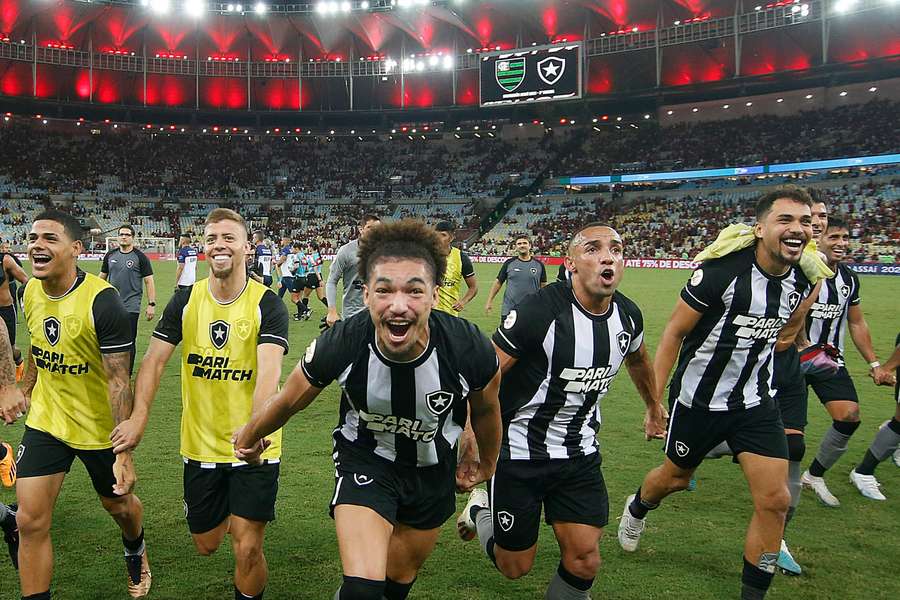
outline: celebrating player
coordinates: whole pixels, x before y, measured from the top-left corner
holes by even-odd
[[[596,436],[600,426],[600,402],[624,362],[646,406],[645,432],[648,437],[661,437],[665,431],[665,411],[655,398],[655,378],[643,340],[643,317],[639,308],[617,290],[624,271],[624,245],[617,231],[603,224],[590,223],[576,232],[570,243],[565,265],[573,273],[571,282],[557,282],[525,298],[511,310],[493,338],[503,374],[500,395],[504,435],[496,473],[489,483],[490,496],[483,490],[474,490],[457,523],[464,540],[477,535],[485,552],[505,576],[516,579],[530,571],[536,555],[542,505],[556,536],[562,557],[556,574],[544,597],[551,600],[588,598],[600,561],[598,543],[608,519],[608,498]]]
[[[485,306],[485,313],[491,313],[494,298],[505,283],[508,287],[504,293],[501,311],[501,324],[505,321],[506,317],[515,306],[526,296],[545,286],[547,281],[544,264],[532,256],[530,240],[525,236],[518,236],[515,240],[516,256],[505,261],[490,289]]]
[[[121,529],[128,575],[128,592],[133,597],[143,597],[150,591],[151,579],[142,526],[143,506],[132,490],[135,480],[131,451],[114,454],[110,438],[112,430],[131,416],[133,403],[129,374],[130,353],[133,343],[128,315],[117,291],[106,282],[77,268],[76,259],[83,249],[81,239],[82,229],[77,219],[61,211],[48,210],[37,215],[28,236],[28,253],[34,275],[25,290],[25,315],[32,343],[22,390],[31,403],[19,452],[17,487],[21,596],[30,600],[49,600],[53,560],[50,531],[53,509],[65,476],[76,456],[84,464],[102,504]]]
[[[16,380],[21,379],[24,369],[24,362],[21,352],[16,346],[16,325],[17,321],[16,300],[14,284],[18,282],[24,285],[29,279],[12,253],[0,251],[0,318],[5,324],[10,345],[12,349],[14,361],[16,366]]]
[[[231,447],[231,436],[278,386],[283,355],[288,349],[288,314],[281,299],[265,285],[247,279],[245,263],[248,244],[245,220],[231,209],[217,208],[208,214],[204,228],[205,252],[212,276],[196,283],[192,288],[176,292],[168,304],[152,338],[136,380],[135,412],[129,421],[118,426],[111,436],[117,452],[135,447],[142,437],[165,365],[180,342],[183,346],[181,368],[182,399],[181,452],[184,459],[184,499],[188,524],[197,552],[208,556],[217,550],[227,532],[231,532],[235,561],[235,598],[262,598],[268,574],[262,548],[266,523],[274,519],[280,460],[280,431],[273,435],[259,465],[235,464]]]
[[[337,380],[343,391],[338,428],[334,431],[336,479],[331,509],[335,521],[344,577],[336,600],[401,600],[407,596],[420,568],[433,549],[441,526],[455,511],[455,486],[464,491],[492,476],[500,444],[500,420],[497,392],[500,376],[495,352],[473,324],[433,310],[447,259],[435,231],[416,221],[401,221],[372,228],[359,242],[359,272],[364,281],[363,294],[368,311],[336,323],[309,346],[303,359],[281,388],[240,432],[235,443],[235,456],[255,460],[265,437],[283,425],[293,414],[307,406],[332,381]],[[479,462],[475,472],[454,475],[456,460],[455,446],[469,411],[479,450]]]
[[[648,511],[654,509],[667,495],[687,487],[694,471],[711,448],[726,440],[744,471],[754,503],[754,514],[749,526],[744,548],[742,600],[764,598],[774,573],[790,496],[787,488],[788,450],[784,427],[771,394],[771,355],[781,327],[796,331],[803,323],[795,311],[811,285],[798,266],[805,246],[812,234],[809,193],[795,186],[784,186],[762,196],[756,207],[755,243],[750,247],[704,263],[691,276],[662,335],[655,359],[658,398],[662,398],[667,377],[678,354],[678,366],[672,378],[669,394],[671,416],[665,449],[665,463],[649,472],[635,494],[627,499],[619,527],[619,543],[628,552],[636,551]]]
[[[348,242],[339,248],[334,260],[331,264],[325,288],[328,310],[326,317],[326,324],[330,327],[339,319],[337,309],[337,284],[339,280],[343,280],[343,298],[340,318],[347,319],[357,313],[365,310],[362,288],[363,282],[358,273],[358,256],[359,238]],[[359,225],[359,237],[363,236],[376,225],[380,224],[380,220],[376,215],[366,214],[361,219]]]
[[[824,283],[807,317],[806,336],[816,347],[804,350],[804,356],[813,357],[819,349],[835,355],[837,372],[808,373],[806,379],[834,421],[823,438],[815,458],[802,477],[803,485],[813,490],[821,502],[828,506],[837,507],[841,503],[829,490],[824,479],[825,472],[834,465],[847,450],[849,440],[860,424],[859,402],[855,387],[843,359],[846,328],[860,353],[873,370],[879,366],[872,344],[871,336],[860,305],[860,286],[858,276],[842,262],[849,251],[849,227],[843,220],[831,216],[819,241],[819,245],[835,275]],[[884,500],[873,475],[861,475],[851,470],[850,479],[863,496],[877,500]]]

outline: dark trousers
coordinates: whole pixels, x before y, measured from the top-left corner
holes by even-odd
[[[133,369],[136,355],[136,341],[138,329],[138,325],[140,318],[140,313],[129,313],[129,320],[131,331],[132,347],[130,353],[130,369],[129,374],[133,373]]]

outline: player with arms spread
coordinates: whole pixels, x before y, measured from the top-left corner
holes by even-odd
[[[335,522],[344,578],[335,598],[342,600],[401,600],[407,597],[420,568],[434,548],[442,524],[455,512],[455,490],[465,491],[492,476],[500,445],[500,414],[497,395],[500,377],[496,354],[487,339],[471,323],[433,310],[446,262],[440,243],[433,229],[413,220],[377,226],[359,241],[359,271],[365,282],[363,292],[368,311],[338,322],[312,343],[283,386],[239,433],[234,446],[237,458],[256,459],[265,436],[281,427],[296,412],[308,406],[328,384],[336,379],[342,390],[339,423],[334,432],[336,479],[331,508]],[[456,468],[456,444],[471,409],[472,426],[479,447],[479,463],[473,472],[463,473]]]

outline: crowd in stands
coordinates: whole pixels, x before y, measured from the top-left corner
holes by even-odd
[[[543,174],[596,174],[627,170],[659,170],[804,160],[900,151],[900,137],[895,129],[899,103],[876,102],[784,117],[759,117],[663,127],[649,121],[636,127],[549,128],[543,136],[524,135],[515,127],[486,131],[477,138],[453,133],[356,137],[152,134],[140,130],[66,133],[18,121],[0,127],[0,237],[21,248],[33,213],[53,203],[61,204],[101,229],[100,237],[112,237],[120,223],[132,223],[140,237],[176,237],[180,232],[199,235],[207,211],[216,206],[235,208],[244,215],[252,229],[312,242],[327,254],[352,237],[361,214],[374,212],[389,220],[413,216],[429,222],[452,220],[464,231],[476,231],[493,198],[512,208],[480,239],[465,237],[471,254],[509,255],[513,236],[527,234],[540,254],[562,254],[573,229],[588,221],[603,220],[616,226],[626,236],[631,256],[693,256],[724,224],[752,219],[752,203],[761,182],[753,178],[660,183],[627,189],[593,188],[582,193],[542,184],[543,195],[505,196],[516,186],[519,193]],[[892,165],[872,169],[808,175],[800,183],[825,187],[833,211],[849,218],[860,257],[870,260],[898,254],[898,166]],[[786,175],[773,183],[793,180],[796,176]]]

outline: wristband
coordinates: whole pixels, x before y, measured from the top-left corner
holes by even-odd
[[[874,361],[870,363],[869,362],[870,369],[874,369],[880,367],[881,365],[882,364],[878,361]]]

